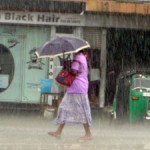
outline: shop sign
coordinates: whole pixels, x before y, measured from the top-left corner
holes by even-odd
[[[79,14],[72,14],[48,13],[41,13],[35,12],[33,13],[29,12],[25,12],[7,11],[0,11],[0,21],[1,23],[5,23],[26,24],[31,24],[48,25],[71,25],[80,26],[84,25],[84,16]]]

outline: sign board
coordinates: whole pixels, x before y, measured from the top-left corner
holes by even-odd
[[[9,75],[4,74],[0,74],[0,88],[7,88],[8,86],[9,81],[8,83],[9,80]]]
[[[76,14],[70,14],[54,13],[50,13],[32,12],[28,12],[10,11],[0,11],[0,23],[19,24],[25,24],[42,25],[57,25],[80,26],[84,25],[85,20],[84,15]]]

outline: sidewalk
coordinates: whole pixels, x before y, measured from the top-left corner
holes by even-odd
[[[47,133],[52,130],[56,129],[56,125],[54,124],[53,120],[50,116],[42,117],[37,113],[30,113],[14,112],[16,113],[1,112],[0,119],[0,150],[149,150],[150,148],[149,139],[150,141],[150,126],[144,125],[139,124],[134,126],[127,123],[117,125],[116,123],[111,122],[109,118],[104,118],[107,116],[99,116],[100,112],[96,111],[93,114],[93,122],[91,128],[93,136],[93,140],[84,142],[79,141],[79,137],[83,135],[84,131],[82,125],[66,125],[61,139],[57,139],[50,137]]]

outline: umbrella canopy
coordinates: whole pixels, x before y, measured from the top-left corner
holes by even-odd
[[[56,38],[52,40],[47,42],[39,48],[35,52],[39,59],[40,58],[48,57],[52,58],[58,56],[60,56],[64,54],[68,54],[75,53],[83,49],[88,48],[90,47],[89,43],[86,41],[82,39],[74,37],[70,37],[63,36],[59,37],[56,37]]]

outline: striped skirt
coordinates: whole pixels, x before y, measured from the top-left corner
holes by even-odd
[[[57,124],[72,123],[80,123],[84,124],[88,123],[90,126],[91,124],[92,119],[91,114],[91,110],[89,102],[88,95],[86,94],[76,94],[66,93],[63,98],[61,103],[60,104],[58,108],[57,114],[56,121]]]

